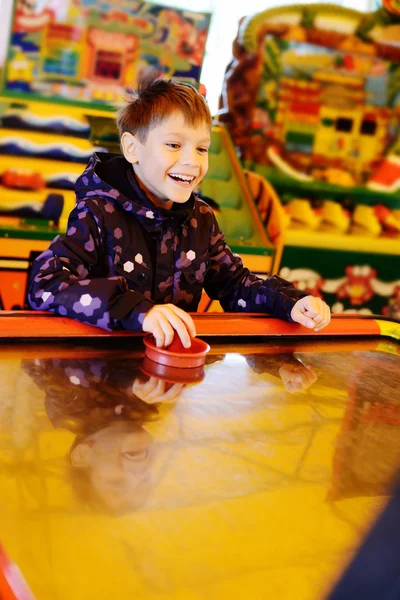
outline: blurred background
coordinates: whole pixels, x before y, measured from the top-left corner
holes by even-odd
[[[202,83],[206,86],[209,105],[212,113],[216,114],[218,107],[218,99],[221,92],[225,69],[231,57],[232,43],[237,33],[239,21],[242,17],[274,7],[283,6],[289,3],[285,0],[276,0],[269,2],[262,0],[248,0],[244,3],[227,0],[159,0],[157,5],[171,6],[192,11],[209,12],[212,16],[207,42],[201,78]],[[11,21],[13,0],[1,0],[0,4],[2,17],[0,23],[0,66],[4,60]],[[373,9],[374,0],[338,0],[335,4],[362,11],[367,11]],[[310,0],[304,0],[300,4],[311,4]],[[37,5],[45,3],[37,1]]]

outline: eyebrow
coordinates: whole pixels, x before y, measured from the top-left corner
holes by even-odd
[[[170,136],[184,137],[184,134],[175,132],[164,132],[164,135],[166,136]],[[206,137],[208,138],[204,138],[198,141],[198,143],[211,143],[211,137]]]

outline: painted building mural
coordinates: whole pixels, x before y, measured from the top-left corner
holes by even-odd
[[[84,102],[108,103],[118,104],[126,89],[133,86],[142,70],[150,66],[161,75],[172,76],[196,84],[199,80],[210,19],[209,14],[162,7],[152,3],[127,0],[107,0],[100,2],[89,0],[49,0],[45,3],[34,0],[17,0],[13,19],[9,51],[5,69],[4,90],[7,94],[38,96],[51,99],[59,98]]]

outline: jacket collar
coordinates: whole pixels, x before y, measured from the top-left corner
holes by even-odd
[[[148,231],[161,231],[169,227],[175,227],[187,223],[193,215],[195,199],[193,193],[187,202],[181,205],[175,205],[169,210],[155,206],[140,186],[130,164],[122,155],[98,152],[93,154],[86,169],[76,182],[75,189],[78,200],[83,200],[89,193],[91,197],[95,194],[108,198],[114,203],[120,204],[127,213],[134,214],[144,228]]]

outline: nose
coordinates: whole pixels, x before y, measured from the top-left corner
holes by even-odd
[[[195,148],[189,147],[185,147],[182,152],[181,155],[180,161],[182,165],[193,167],[197,167],[199,164],[199,157],[197,153],[197,149]]]

